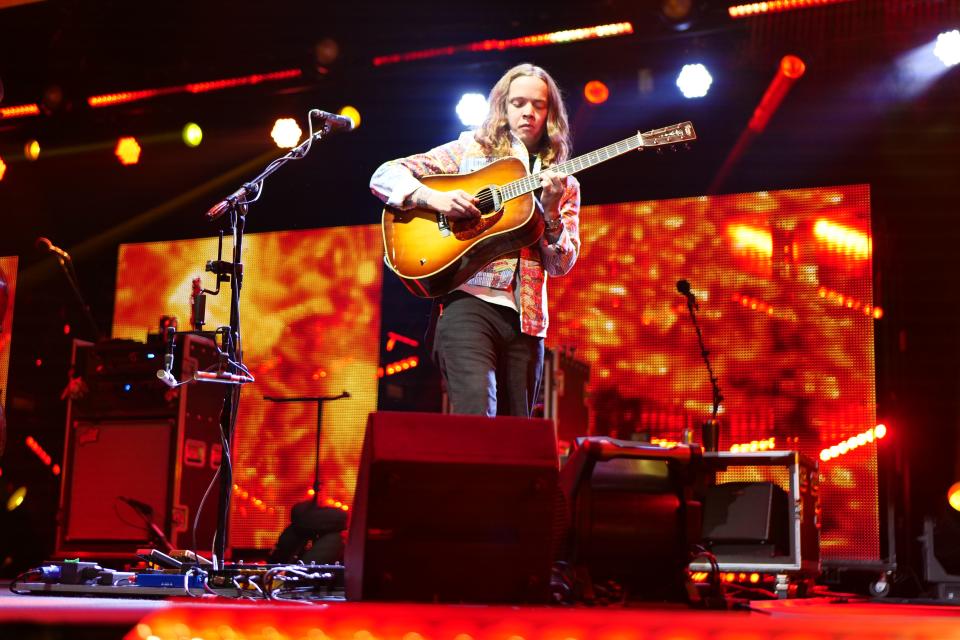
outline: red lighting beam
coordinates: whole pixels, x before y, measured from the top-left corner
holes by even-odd
[[[507,49],[544,46],[593,39],[625,35],[633,33],[633,27],[630,21],[566,30],[503,40],[491,39],[460,45],[453,45],[409,52],[378,56],[373,59],[373,65],[378,66],[451,55],[462,52],[499,51]]]
[[[709,188],[708,193],[716,193],[726,179],[733,167],[751,143],[754,137],[763,132],[773,115],[792,86],[805,72],[805,63],[798,56],[788,55],[783,57],[775,75],[754,111],[746,129],[741,133],[732,150],[728,155]]]
[[[112,93],[92,96],[87,99],[88,105],[92,108],[104,107],[144,100],[160,96],[184,93],[201,93],[243,86],[259,84],[265,82],[284,80],[301,76],[303,72],[299,69],[289,69],[261,74],[253,74],[246,76],[186,84],[177,86]]]
[[[728,8],[728,13],[731,18],[742,18],[771,13],[776,13],[793,10],[817,7],[848,2],[853,0],[769,0],[762,2],[757,2],[735,5]]]

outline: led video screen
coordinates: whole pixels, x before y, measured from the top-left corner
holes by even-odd
[[[246,235],[244,242],[244,278],[240,303],[244,360],[257,382],[243,387],[234,446],[234,488],[229,543],[234,548],[270,549],[289,522],[290,506],[305,499],[314,482],[316,421],[316,403],[270,403],[263,396],[332,396],[348,390],[350,397],[325,404],[323,409],[320,463],[322,483],[320,497],[348,504],[352,499],[360,451],[367,415],[376,408],[382,265],[382,248],[378,226],[363,226]],[[160,316],[177,316],[181,330],[189,327],[192,281],[201,275],[204,288],[214,289],[214,277],[203,272],[206,261],[217,258],[217,239],[203,239],[121,245],[119,255],[113,337],[144,340],[148,332],[156,333]],[[221,295],[207,298],[207,329],[229,324],[229,287],[224,283]]]
[[[629,439],[647,437],[678,441],[685,427],[699,434],[699,426],[712,413],[712,388],[684,296],[678,292],[678,281],[687,280],[700,305],[697,317],[722,394],[720,450],[739,447],[795,449],[821,463],[822,558],[866,560],[879,558],[876,443],[835,449],[836,457],[820,462],[820,451],[872,429],[876,420],[873,324],[883,313],[873,306],[869,188],[865,184],[584,207],[581,216],[582,254],[570,274],[549,281],[551,316],[548,347],[575,349],[575,357],[591,365],[591,432]]]
[[[837,456],[821,462],[822,558],[872,561],[880,556],[875,441],[847,451],[836,445],[872,428],[876,422],[873,325],[883,312],[873,306],[869,190],[866,184],[583,207],[581,218],[582,253],[570,274],[549,280],[551,323],[547,344],[590,365],[590,432],[628,438],[679,440],[684,428],[697,429],[711,413],[712,390],[685,299],[677,290],[677,281],[686,279],[699,303],[698,320],[722,394],[720,447],[795,449],[818,461],[821,450],[834,446]],[[366,416],[376,408],[381,309],[382,245],[377,226],[248,235],[242,309],[245,358],[258,380],[244,388],[236,444],[236,482],[230,544],[239,548],[270,548],[287,522],[289,506],[306,498],[313,481],[314,405],[266,404],[263,395],[335,395],[346,389],[353,397],[331,403],[324,408],[321,466],[324,484],[321,497],[350,502]],[[216,255],[215,239],[124,245],[120,250],[114,336],[142,339],[162,315],[176,315],[185,327],[192,279],[201,275],[204,262]],[[226,324],[227,298],[211,298],[208,322]],[[760,473],[734,479],[777,480]]]

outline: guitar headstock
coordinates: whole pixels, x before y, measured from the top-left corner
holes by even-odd
[[[688,121],[681,123],[641,133],[637,132],[640,139],[640,148],[653,147],[662,147],[691,141],[697,138],[692,122]]]

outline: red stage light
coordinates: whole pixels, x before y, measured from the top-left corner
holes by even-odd
[[[960,512],[960,482],[956,482],[949,488],[948,493],[948,501],[951,507],[956,510]]]
[[[6,165],[1,156],[0,158],[0,180],[2,180],[5,174],[6,169]]]
[[[500,51],[506,49],[541,46],[623,35],[633,33],[633,25],[628,22],[616,23],[547,33],[505,40],[490,39],[463,45],[453,45],[424,50],[379,56],[373,59],[374,66],[452,55],[459,52],[474,51]]]
[[[792,55],[786,55],[781,59],[780,68],[781,73],[788,78],[793,79],[799,79],[805,72],[805,64],[803,60],[796,56]]]
[[[602,82],[598,80],[590,80],[584,87],[584,95],[587,101],[592,104],[602,104],[609,98],[609,88]]]
[[[164,95],[180,93],[200,93],[230,88],[298,77],[303,73],[300,69],[289,69],[262,74],[254,74],[242,77],[223,79],[162,88],[112,93],[92,96],[87,99],[88,105],[93,108],[103,107],[143,100]]]

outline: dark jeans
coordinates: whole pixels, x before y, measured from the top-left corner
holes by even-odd
[[[511,308],[486,302],[464,292],[454,292],[442,299],[443,311],[437,323],[433,356],[441,371],[453,413],[493,416],[498,415],[530,417],[537,396],[542,374],[544,352],[543,339],[521,333],[519,314]]]

